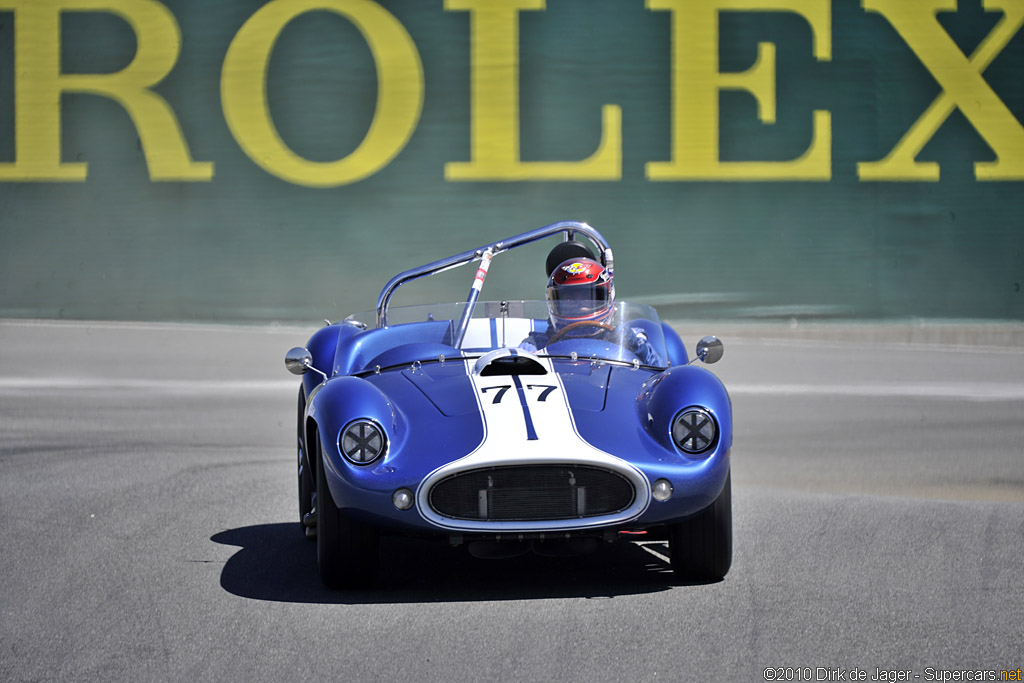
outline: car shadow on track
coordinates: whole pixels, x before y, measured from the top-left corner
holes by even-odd
[[[386,537],[381,539],[381,569],[374,587],[358,591],[330,591],[321,584],[317,575],[315,542],[305,539],[297,523],[278,523],[226,530],[211,537],[215,543],[241,547],[226,563],[221,573],[221,585],[226,591],[242,597],[271,601],[307,603],[372,604],[512,600],[562,598],[602,598],[664,591],[680,585],[666,561],[667,544],[655,542],[642,545],[626,542],[602,543],[590,553],[569,557],[548,557],[530,553],[507,559],[482,559],[471,556],[465,547],[452,548],[443,543],[408,538]]]

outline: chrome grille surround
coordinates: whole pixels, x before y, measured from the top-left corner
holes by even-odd
[[[648,479],[631,465],[616,458],[601,458],[594,461],[506,460],[498,462],[453,464],[436,471],[426,478],[417,492],[417,508],[424,518],[444,528],[480,532],[541,531],[583,529],[622,523],[638,517],[650,503],[650,485]]]
[[[554,520],[571,520],[616,514],[629,508],[636,496],[632,484],[621,475],[605,468],[581,465],[534,464],[482,468],[455,473],[437,482],[428,495],[430,506],[437,514],[453,519],[490,522],[524,522]]]

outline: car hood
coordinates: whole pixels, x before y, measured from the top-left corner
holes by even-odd
[[[499,402],[507,399],[500,388],[485,394],[476,390],[469,377],[472,367],[457,363],[429,365],[400,371],[400,376],[428,400],[441,414],[449,417],[481,412],[481,401]],[[563,389],[573,411],[603,411],[607,404],[607,394],[611,385],[612,368],[607,365],[586,362],[566,363],[556,365],[557,382],[550,375],[528,375],[520,377],[519,384],[540,396],[548,386],[558,386]],[[509,390],[516,389],[515,381],[510,377],[505,380]]]

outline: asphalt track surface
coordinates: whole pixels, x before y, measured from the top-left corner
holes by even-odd
[[[711,324],[679,328],[691,345],[700,334],[718,331],[727,345],[724,360],[713,368],[732,391],[737,429],[732,453],[735,553],[732,571],[720,584],[682,585],[672,578],[661,543],[607,545],[583,557],[482,560],[446,546],[398,539],[384,543],[380,585],[365,592],[328,592],[317,581],[314,545],[303,538],[297,521],[293,449],[295,381],[282,367],[285,349],[303,343],[312,329],[0,322],[0,681],[484,681],[752,681],[774,679],[849,680],[858,672],[910,671],[909,680],[954,680],[952,671],[998,672],[1024,666],[1024,345],[900,343],[900,334],[864,334],[865,328],[830,328],[840,342]]]

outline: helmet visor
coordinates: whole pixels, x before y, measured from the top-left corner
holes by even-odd
[[[584,285],[554,286],[549,288],[549,304],[552,314],[558,317],[567,319],[578,318],[587,318],[604,311],[610,307],[610,290],[607,283]]]

